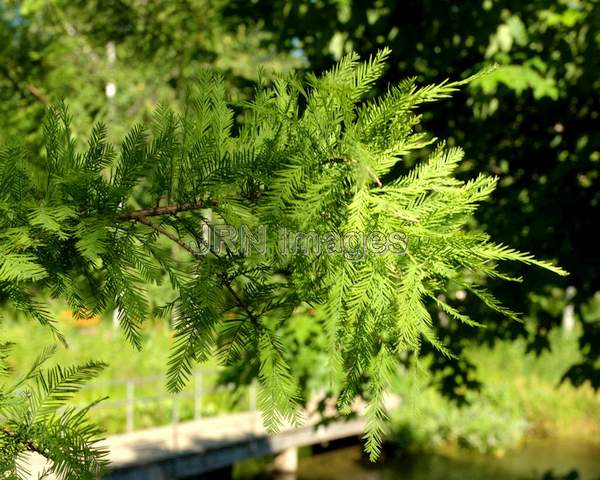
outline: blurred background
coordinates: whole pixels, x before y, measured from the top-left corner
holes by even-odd
[[[487,326],[480,330],[459,325],[436,313],[438,334],[458,357],[452,360],[426,350],[421,366],[427,376],[401,375],[396,386],[398,393],[414,400],[393,412],[389,435],[390,453],[381,465],[367,467],[355,445],[301,460],[299,476],[306,479],[373,478],[600,478],[600,245],[595,228],[600,221],[600,2],[595,0],[464,0],[458,3],[444,0],[358,2],[349,0],[268,1],[188,0],[0,0],[0,143],[24,142],[34,154],[39,153],[44,108],[63,98],[70,107],[75,135],[84,143],[94,122],[105,122],[115,143],[138,121],[147,121],[157,104],[183,105],[187,87],[202,68],[222,73],[234,108],[252,95],[259,73],[267,82],[275,74],[292,70],[322,72],[351,50],[366,57],[387,45],[393,50],[381,90],[405,77],[416,77],[420,83],[462,78],[496,62],[498,68],[451,98],[423,109],[424,128],[432,135],[463,147],[467,155],[459,174],[467,180],[482,171],[500,177],[499,188],[477,214],[477,226],[485,228],[495,240],[559,263],[571,275],[564,278],[514,264],[512,274],[525,277],[523,284],[490,283],[490,288],[507,306],[523,314],[523,323],[511,322],[484,309],[463,291],[449,291],[447,301]],[[72,346],[58,355],[58,361],[88,358],[108,360],[111,366],[89,398],[108,393],[114,401],[127,398],[124,378],[159,378],[164,372],[170,339],[169,325],[150,319],[145,329],[145,351],[138,355],[124,342],[110,317],[76,322],[59,302],[50,305],[66,329]],[[321,311],[305,310],[286,334],[294,368],[307,391],[321,389]],[[242,366],[203,376],[204,387],[216,388],[202,403],[203,416],[241,408],[253,378]],[[170,422],[171,399],[164,397],[136,407],[132,420],[125,409],[106,408],[93,413],[110,434]],[[36,346],[48,343],[47,332],[10,313],[2,331],[10,339],[28,335]],[[37,354],[31,343],[16,353],[15,373]],[[253,478],[262,471],[259,461],[235,469],[237,478]],[[168,301],[173,292],[161,285],[149,289],[153,302]],[[196,407],[192,399],[181,401],[179,418],[192,418]],[[397,173],[419,161],[416,156],[407,159]]]

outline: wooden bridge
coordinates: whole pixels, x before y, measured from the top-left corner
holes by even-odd
[[[318,426],[320,416],[309,414],[300,428],[284,427],[277,434],[268,435],[262,424],[260,414],[255,407],[255,388],[249,388],[248,411],[207,417],[201,417],[181,423],[178,419],[177,400],[173,401],[173,420],[170,425],[133,431],[134,414],[136,402],[146,402],[148,398],[136,398],[132,393],[136,390],[127,382],[126,387],[127,395],[125,400],[109,402],[104,407],[124,407],[127,413],[126,422],[128,432],[108,437],[102,444],[109,450],[110,473],[103,478],[110,480],[171,480],[188,478],[227,467],[243,460],[275,454],[274,469],[285,472],[295,471],[297,464],[297,448],[360,435],[363,431],[364,421],[359,415],[349,420],[340,420]],[[46,463],[42,457],[32,456],[31,478],[36,478],[43,470]],[[196,413],[200,413],[199,402],[202,396],[210,392],[202,392],[196,386],[192,389]],[[160,400],[164,397],[154,397],[150,400]],[[359,414],[362,408],[356,407]]]
[[[181,423],[175,426],[162,427],[110,437],[104,444],[110,449],[111,473],[105,478],[117,480],[171,480],[185,478],[220,469],[246,459],[273,454],[282,454],[275,461],[275,467],[282,471],[295,471],[298,447],[321,443],[358,435],[363,431],[363,421],[359,419],[343,422],[336,422],[324,427],[315,428],[314,423],[298,428],[285,428],[275,435],[269,436],[263,429],[259,412],[247,412]]]

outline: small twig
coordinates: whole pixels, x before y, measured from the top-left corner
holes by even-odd
[[[380,188],[383,186],[378,176],[373,172],[371,168],[367,166],[367,170],[370,175],[379,188]]]
[[[253,324],[258,325],[258,317],[242,300],[234,289],[230,280],[226,277],[222,277],[223,284],[235,300],[238,306],[244,310],[248,314],[249,318]],[[195,240],[200,249],[200,242],[202,242],[204,246],[208,246],[210,253],[216,258],[221,259],[222,257],[211,247],[203,242],[201,238],[199,238],[196,232],[181,218],[174,215],[175,217]],[[205,222],[210,229],[212,227],[206,222]]]
[[[29,82],[26,86],[27,90],[37,99],[42,102],[47,107],[50,103],[49,99],[39,90],[36,86]]]
[[[148,220],[147,216],[174,215],[179,212],[205,208],[206,202],[198,202],[189,204],[177,205],[172,205],[161,207],[157,207],[134,211],[122,215],[117,218],[124,220],[134,220],[145,225],[174,242],[196,257],[200,253],[186,243],[180,238]],[[243,309],[248,315],[253,324],[258,325],[258,318],[248,305],[245,304],[237,293],[233,288],[230,280],[223,276],[223,284],[228,291],[232,296],[239,307]],[[217,258],[222,258],[211,248],[208,250]],[[187,228],[186,223],[177,217],[183,224]],[[193,235],[197,243],[198,239],[194,233]]]
[[[156,225],[143,216],[137,216],[133,218],[133,219],[151,228],[160,234],[168,238],[183,248],[194,256],[198,256],[198,252],[191,247],[191,246],[187,244],[181,239],[175,235],[164,229]]]
[[[231,284],[228,279],[223,279],[223,283],[226,288],[234,298],[239,307],[241,308],[248,314],[249,318],[253,324],[258,325],[258,318],[255,314],[241,299],[237,293],[233,288]]]
[[[25,89],[32,94],[36,99],[40,101],[47,107],[50,103],[47,97],[36,87],[32,83],[28,82],[24,90],[21,85],[18,81],[13,78],[8,68],[4,66],[0,66],[0,72],[2,72],[4,76],[12,85],[15,91],[19,92],[20,96],[25,99],[28,98],[24,92]]]

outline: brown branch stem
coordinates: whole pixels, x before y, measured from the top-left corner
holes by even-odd
[[[41,90],[31,83],[29,81],[26,85],[27,90],[37,99],[41,102],[46,106],[50,105],[50,100],[43,94]]]
[[[210,201],[201,201],[182,204],[180,205],[176,204],[159,207],[154,207],[137,210],[132,211],[120,214],[116,219],[124,221],[131,220],[138,220],[142,218],[166,215],[171,215],[186,211],[198,210],[216,206],[217,202],[208,200]]]
[[[258,325],[258,318],[255,314],[241,299],[237,293],[233,288],[230,281],[224,278],[223,283],[226,288],[233,297],[240,308],[241,308],[248,314],[249,318],[253,324]]]

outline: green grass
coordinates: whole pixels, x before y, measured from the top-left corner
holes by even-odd
[[[481,451],[500,454],[508,448],[516,446],[528,436],[548,436],[577,437],[593,440],[600,439],[600,396],[587,385],[577,389],[567,384],[558,386],[560,378],[567,366],[578,359],[577,334],[566,336],[558,330],[552,334],[552,352],[540,356],[526,355],[524,342],[500,342],[492,349],[480,347],[470,349],[466,353],[478,369],[479,377],[485,381],[483,392],[471,395],[472,405],[460,409],[443,398],[431,387],[416,387],[411,374],[399,379],[399,391],[405,399],[413,399],[393,414],[393,436],[400,444],[414,448],[426,448],[449,444],[461,445]],[[166,365],[172,340],[170,331],[163,321],[147,322],[143,332],[143,349],[140,353],[127,343],[119,329],[114,329],[109,318],[104,318],[98,327],[80,327],[64,317],[59,305],[51,305],[70,344],[68,349],[60,347],[51,363],[71,364],[93,359],[105,361],[109,366],[94,383],[95,388],[84,390],[77,400],[82,403],[106,396],[112,401],[126,400],[126,384],[103,386],[106,382],[121,382],[140,377],[154,377],[149,383],[135,385],[135,397],[167,397],[160,400],[136,405],[135,429],[171,423],[173,403],[165,388]],[[1,324],[3,341],[18,341],[11,361],[15,377],[24,373],[43,347],[53,343],[47,329],[29,320],[12,321],[7,319]],[[210,393],[202,396],[202,416],[209,416],[224,412],[242,410],[248,408],[248,392],[245,387]],[[113,408],[106,402],[91,414],[110,434],[125,431],[125,407]],[[194,417],[194,399],[182,397],[179,401],[179,419],[186,420]],[[217,383],[217,373],[203,374],[202,387],[204,392],[214,389]],[[194,390],[193,380],[183,393],[189,396]]]
[[[104,397],[110,397],[91,411],[91,418],[96,421],[110,434],[123,432],[126,428],[126,410],[124,405],[112,405],[116,402],[123,403],[127,397],[127,382],[136,379],[144,380],[135,384],[134,391],[136,400],[144,398],[150,399],[135,404],[134,427],[138,429],[168,424],[173,420],[174,397],[166,391],[166,367],[172,336],[164,321],[146,322],[143,333],[143,351],[138,351],[127,342],[119,329],[114,329],[109,318],[104,318],[98,326],[79,327],[70,319],[66,319],[62,312],[56,311],[56,317],[61,319],[59,326],[69,344],[68,349],[60,346],[48,365],[59,364],[63,365],[78,364],[90,360],[104,361],[108,365],[101,375],[96,379],[75,398],[74,402],[82,405]],[[52,339],[49,330],[30,320],[13,321],[7,319],[1,324],[3,341],[14,341],[16,345],[10,360],[14,378],[25,373],[43,348],[58,343]],[[231,388],[217,387],[218,372],[213,370],[216,364],[203,366],[201,385],[202,390],[201,409],[202,416],[212,416],[220,413],[249,409],[248,388]],[[192,379],[177,401],[180,421],[193,419],[195,410],[194,390],[195,385]]]
[[[399,380],[398,392],[405,398],[413,398],[412,402],[393,412],[392,440],[404,448],[418,450],[454,446],[464,447],[502,456],[507,449],[516,447],[528,438],[549,436],[572,437],[594,442],[600,441],[600,395],[588,385],[576,388],[567,383],[560,385],[560,378],[568,366],[579,358],[576,334],[567,335],[560,331],[554,331],[551,337],[552,352],[545,352],[539,357],[525,353],[525,344],[521,341],[497,343],[493,348],[483,347],[473,347],[465,353],[477,367],[478,377],[484,381],[482,392],[469,394],[470,405],[460,408],[444,398],[431,386],[417,385],[411,375],[407,375]]]
[[[498,344],[491,350],[483,348],[475,349],[469,352],[469,356],[478,367],[481,377],[486,379],[487,390],[497,395],[502,392],[514,401],[529,423],[528,434],[586,437],[592,440],[600,440],[600,394],[586,384],[579,388],[575,388],[567,382],[560,384],[561,376],[570,365],[579,359],[576,334],[567,334],[557,330],[551,336],[552,351],[543,353],[539,358],[532,354],[526,355],[524,343],[519,341],[512,343],[503,342]]]

